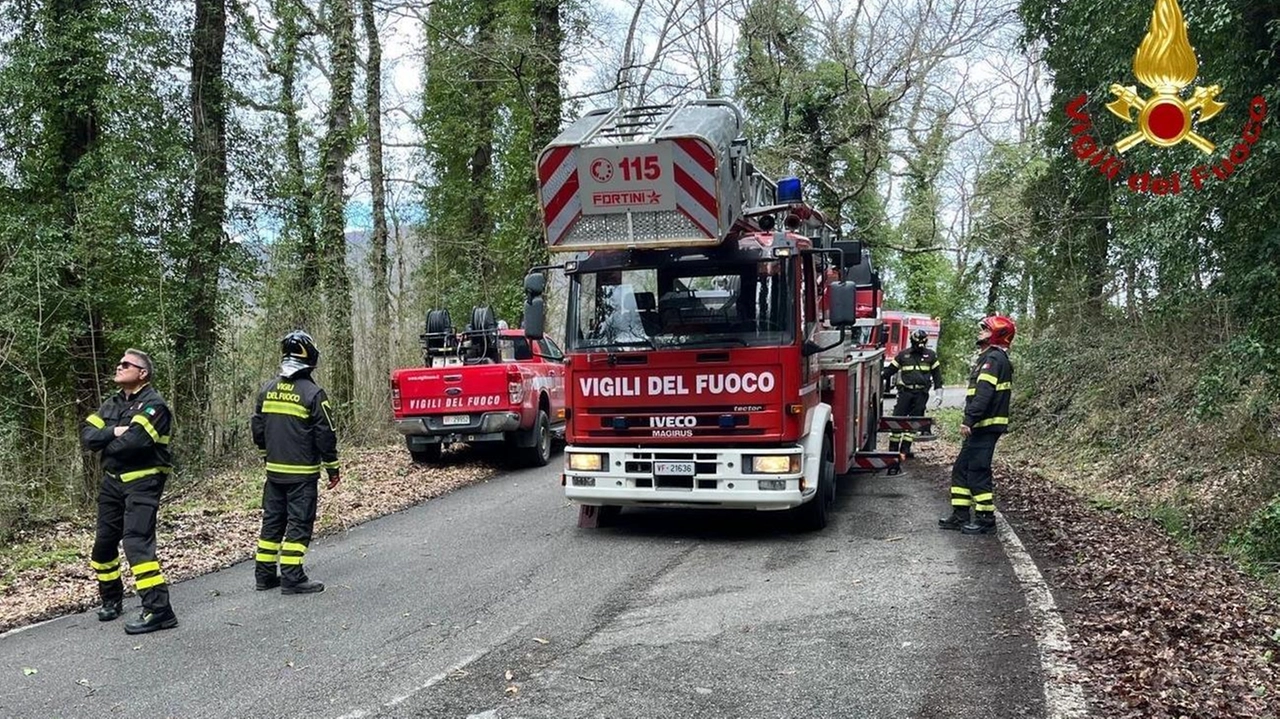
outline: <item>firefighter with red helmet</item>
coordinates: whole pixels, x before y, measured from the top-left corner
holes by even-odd
[[[967,396],[961,428],[963,444],[952,469],[951,496],[952,515],[938,520],[941,529],[961,530],[964,534],[985,534],[995,530],[992,464],[995,446],[1000,436],[1008,430],[1013,367],[1007,353],[1017,330],[1012,318],[1000,315],[993,315],[980,320],[977,344],[981,351],[969,377]]]
[[[326,393],[310,378],[321,354],[307,332],[294,330],[281,340],[282,360],[278,376],[264,385],[258,397],[251,423],[253,438],[266,463],[266,478],[262,497],[263,519],[256,552],[255,586],[260,592],[280,587],[282,594],[304,594],[324,591],[323,583],[310,580],[302,566],[311,539],[316,515],[320,472],[324,468],[329,478],[328,489],[334,489],[340,480],[336,440]]]
[[[936,351],[927,346],[928,334],[924,329],[918,329],[910,334],[910,346],[897,354],[884,368],[882,378],[887,380],[898,374],[898,399],[894,411],[894,416],[924,417],[931,384],[936,392],[942,392],[943,382],[940,362]],[[895,431],[890,434],[889,451],[898,452],[905,457],[915,457],[912,448],[916,433],[908,431]]]

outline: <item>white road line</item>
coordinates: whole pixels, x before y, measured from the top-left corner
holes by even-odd
[[[1045,676],[1044,687],[1047,719],[1084,719],[1090,715],[1082,686],[1076,680],[1078,670],[1071,658],[1071,647],[1066,628],[1042,574],[1014,531],[1001,514],[996,512],[997,533],[1014,571],[1023,589],[1036,636],[1042,670]]]
[[[0,634],[0,639],[4,639],[25,631],[27,631],[53,622],[64,617],[60,616],[29,625],[21,626],[9,630]]]
[[[444,680],[451,674],[478,660],[495,648],[507,642],[528,627],[527,622],[513,627],[483,648],[477,651],[433,676],[421,685],[380,705],[379,709],[385,709],[393,707]],[[338,719],[360,719],[369,715],[369,711],[363,710],[356,710],[338,717]]]

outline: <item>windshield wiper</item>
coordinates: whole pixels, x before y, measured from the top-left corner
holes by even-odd
[[[695,346],[707,344],[714,344],[728,342],[735,342],[745,347],[749,347],[752,345],[741,337],[732,335],[720,337],[706,337],[693,339],[669,344],[668,347],[678,348],[690,346]]]
[[[614,348],[627,347],[644,347],[650,349],[657,349],[657,346],[651,338],[643,338],[639,340],[622,342],[607,342],[582,348],[589,351],[608,351]]]

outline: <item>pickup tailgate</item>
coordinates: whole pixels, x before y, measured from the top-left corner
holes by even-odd
[[[521,373],[517,365],[495,364],[480,364],[437,368],[413,368],[395,370],[392,375],[394,412],[396,419],[426,415],[465,415],[471,413],[512,409],[518,410],[522,397]],[[510,390],[513,381],[518,389],[515,401],[511,400]],[[465,420],[458,419],[459,424],[466,424]],[[397,392],[400,400],[394,401]]]

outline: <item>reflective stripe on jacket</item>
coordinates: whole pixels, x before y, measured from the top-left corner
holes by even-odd
[[[970,374],[963,423],[975,430],[997,433],[1005,433],[1009,422],[1013,367],[1005,350],[991,345],[981,353]]]
[[[899,373],[898,386],[910,389],[929,389],[931,381],[935,388],[942,388],[943,384],[940,362],[935,351],[927,347],[919,349],[912,347],[901,351],[884,367],[883,378],[891,378],[895,373]]]
[[[296,375],[290,378],[278,377],[265,384],[259,394],[251,424],[255,445],[263,452],[268,478],[273,481],[291,483],[317,479],[322,468],[332,474],[339,470],[336,440],[325,392],[308,377]]]
[[[133,395],[128,395],[122,390],[109,397],[96,412],[87,417],[81,427],[81,442],[86,449],[101,452],[103,472],[124,482],[172,472],[172,462],[170,448],[172,419],[170,410],[159,392],[150,385],[146,385]],[[114,429],[123,426],[128,430],[116,438]]]

